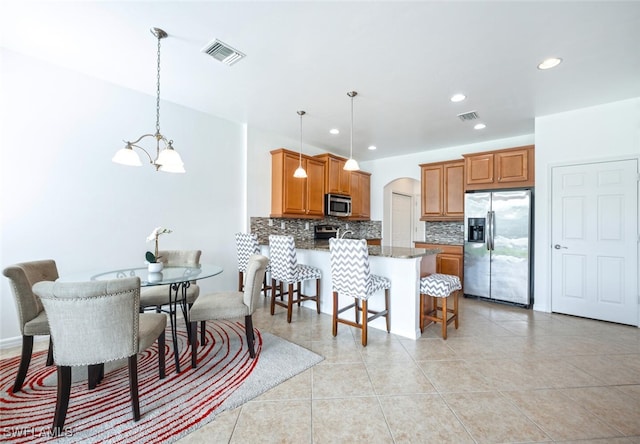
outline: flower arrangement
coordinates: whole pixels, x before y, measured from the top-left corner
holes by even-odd
[[[158,255],[158,237],[162,234],[167,234],[172,232],[172,230],[166,228],[160,227],[156,227],[147,238],[147,242],[155,241],[155,254],[149,251],[146,252],[145,257],[148,263],[157,263],[160,258]]]

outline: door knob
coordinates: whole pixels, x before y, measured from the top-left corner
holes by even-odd
[[[562,246],[558,244],[556,244],[555,243],[554,248],[558,250],[561,249],[567,249],[567,247]]]

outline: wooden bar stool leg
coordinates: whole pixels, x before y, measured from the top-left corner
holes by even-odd
[[[276,285],[276,280],[272,278],[272,291],[270,309],[270,314],[274,316],[275,310],[275,298],[278,296],[276,291],[273,289],[277,288]]]
[[[447,297],[443,297],[442,300],[442,333],[443,339],[447,340]]]
[[[293,283],[289,283],[288,286],[288,290],[287,311],[287,322],[290,323],[292,318],[293,297],[294,293],[294,288]]]
[[[367,301],[365,298],[363,301],[362,299],[362,304],[363,318],[361,327],[362,333],[362,345],[365,346],[367,345],[368,322],[368,306]]]
[[[424,305],[425,295],[421,293],[420,296],[419,316],[419,320],[420,330],[422,334],[424,330],[424,324],[425,318],[424,320],[425,310]]]
[[[334,291],[333,294],[333,304],[332,325],[332,332],[334,337],[337,336],[337,332],[338,306],[338,293]]]
[[[316,279],[316,299],[317,313],[320,314],[320,279]]]
[[[459,290],[456,290],[454,294],[454,309],[455,321],[454,326],[455,324],[455,329],[458,329],[459,321],[458,300]]]
[[[385,314],[387,332],[390,333],[390,327],[389,308],[389,289],[385,289],[385,304],[386,316]]]

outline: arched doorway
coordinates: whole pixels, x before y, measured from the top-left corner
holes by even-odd
[[[419,220],[420,214],[420,197],[421,185],[418,180],[411,178],[399,178],[390,182],[384,186],[382,232],[385,245],[400,247],[413,247],[413,241],[424,241],[425,230],[424,223]]]

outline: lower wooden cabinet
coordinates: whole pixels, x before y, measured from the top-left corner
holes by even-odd
[[[464,268],[463,261],[464,257],[463,250],[463,246],[415,242],[415,248],[439,249],[442,251],[436,257],[436,272],[446,274],[459,276],[462,284]]]

